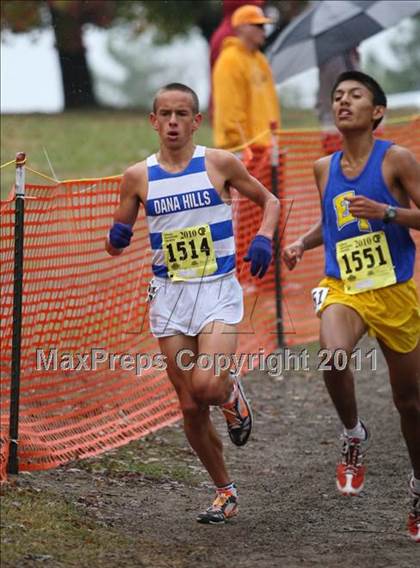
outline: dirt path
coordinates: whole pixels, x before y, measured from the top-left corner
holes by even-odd
[[[224,526],[201,526],[195,520],[196,513],[208,506],[212,498],[212,490],[203,471],[188,448],[180,427],[169,428],[129,446],[124,455],[116,451],[110,468],[109,456],[70,465],[53,471],[20,476],[18,485],[60,494],[102,525],[131,538],[132,546],[94,561],[89,566],[167,568],[188,567],[293,568],[302,566],[407,568],[420,565],[420,551],[406,536],[405,525],[409,502],[407,492],[408,459],[399,428],[398,415],[393,407],[384,363],[380,355],[376,372],[371,371],[369,362],[364,360],[357,378],[360,413],[371,429],[372,445],[368,454],[368,480],[363,494],[356,498],[344,498],[335,493],[334,470],[339,451],[337,439],[338,423],[328,399],[318,372],[288,372],[280,380],[261,373],[253,373],[243,382],[253,401],[256,430],[246,448],[236,448],[228,443],[222,420],[217,416],[218,429],[223,433],[228,464],[240,491],[241,512],[235,520]],[[127,464],[127,456],[159,467],[167,461],[170,475],[145,475]],[[27,559],[18,566],[74,566],[59,559]],[[370,348],[375,344],[365,341],[363,346]]]

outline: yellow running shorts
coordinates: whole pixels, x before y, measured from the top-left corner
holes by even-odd
[[[319,316],[328,305],[337,304],[347,305],[356,311],[365,323],[368,329],[368,334],[381,340],[391,349],[397,352],[408,353],[416,347],[420,338],[420,305],[416,285],[413,279],[394,285],[353,295],[345,294],[343,281],[330,277],[325,277],[319,284],[319,289],[328,289],[322,303],[317,312]]]

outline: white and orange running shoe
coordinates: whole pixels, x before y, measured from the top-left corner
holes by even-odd
[[[420,543],[420,494],[415,493],[413,489],[413,481],[411,478],[410,483],[410,493],[412,501],[411,509],[408,516],[407,526],[409,535],[416,543]]]
[[[351,438],[343,434],[342,458],[336,469],[336,483],[338,491],[343,495],[348,496],[354,496],[359,494],[362,490],[364,486],[366,469],[363,463],[363,459],[368,447],[369,434],[366,427],[362,422],[362,425],[366,433],[366,439],[362,440],[358,438]]]
[[[230,519],[238,514],[238,498],[237,496],[236,487],[234,487],[233,491],[227,491],[225,492],[217,491],[215,499],[212,505],[208,509],[197,516],[197,521],[202,524],[224,524]]]
[[[252,412],[250,404],[245,395],[239,378],[231,373],[234,389],[234,401],[223,404],[220,408],[226,420],[229,436],[233,444],[238,446],[242,446],[246,444],[251,433],[253,422]]]

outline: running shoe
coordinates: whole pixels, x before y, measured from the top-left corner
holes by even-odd
[[[366,433],[365,441],[354,437],[349,437],[344,434],[343,437],[342,458],[336,469],[336,483],[338,491],[342,494],[348,496],[358,495],[362,490],[364,486],[366,469],[363,463],[363,458],[368,446],[369,432],[363,423],[362,425]]]
[[[409,511],[407,526],[410,537],[414,540],[414,542],[420,543],[420,494],[415,493],[412,488],[412,480],[410,483],[410,492],[412,500],[412,504],[410,512]]]
[[[238,499],[236,494],[229,491],[227,492],[221,492],[217,491],[215,500],[212,505],[204,512],[200,513],[197,517],[197,522],[204,524],[223,524],[229,519],[238,514]]]
[[[228,431],[231,441],[238,446],[242,446],[246,444],[251,433],[253,421],[251,407],[244,393],[243,388],[239,379],[238,376],[231,374],[234,385],[235,393],[233,401],[226,403],[220,407],[223,413],[227,423]]]

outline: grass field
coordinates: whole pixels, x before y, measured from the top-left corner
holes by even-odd
[[[3,117],[1,131],[2,163],[13,160],[17,151],[25,151],[31,168],[54,177],[49,165],[49,159],[56,177],[60,180],[82,178],[101,177],[121,174],[127,166],[144,158],[157,148],[157,139],[150,127],[146,117],[133,113],[96,111],[98,112],[71,112],[54,115],[9,115]],[[14,169],[13,165],[2,171],[1,193],[4,199],[14,181]],[[197,141],[207,145],[211,143],[211,130],[205,123],[197,136]],[[35,183],[43,183],[42,178],[28,172],[27,181]]]

